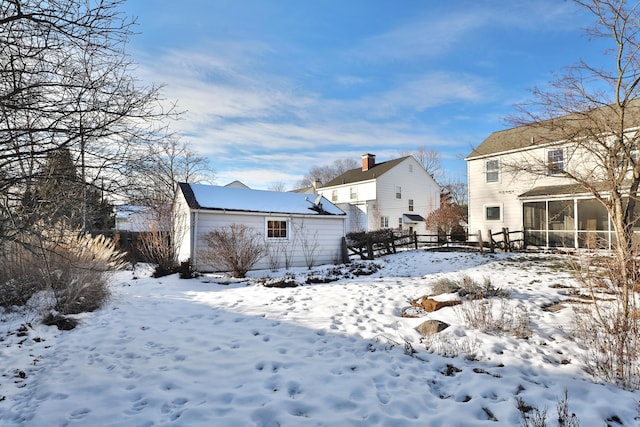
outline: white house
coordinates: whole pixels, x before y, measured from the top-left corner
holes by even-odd
[[[376,163],[374,154],[362,154],[362,167],[351,170],[317,188],[317,192],[347,212],[349,217],[347,231],[369,231],[384,228],[402,229],[411,232],[426,233],[424,218],[439,207],[441,188],[412,155],[380,163]]]
[[[157,228],[157,221],[155,213],[152,208],[144,206],[124,205],[115,207],[115,224],[114,229],[120,231],[143,232],[150,231],[155,225]]]
[[[468,175],[469,233],[481,232],[485,238],[489,229],[495,233],[505,227],[510,230],[521,230],[525,232],[527,244],[540,247],[568,247],[572,248],[600,246],[609,247],[612,241],[612,231],[606,208],[584,188],[566,175],[593,176],[593,182],[597,182],[603,169],[595,164],[593,155],[583,148],[563,141],[551,124],[560,129],[566,120],[563,135],[567,126],[574,126],[577,132],[584,132],[581,127],[583,118],[572,115],[539,124],[522,126],[493,133],[485,140],[466,158]]]
[[[263,236],[267,249],[267,255],[254,266],[255,270],[272,268],[275,263],[279,267],[293,266],[307,266],[310,251],[314,265],[338,262],[342,261],[342,239],[345,234],[346,213],[321,196],[295,193],[266,191],[241,188],[181,183],[179,196],[175,206],[176,211],[174,224],[179,261],[190,259],[195,269],[199,271],[213,271],[217,267],[206,264],[203,255],[208,248],[204,238],[211,230],[233,224],[244,224]]]

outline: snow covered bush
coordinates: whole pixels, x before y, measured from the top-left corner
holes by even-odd
[[[232,276],[238,278],[245,277],[246,273],[265,255],[266,251],[262,236],[246,225],[236,223],[213,230],[204,237],[209,249],[203,255],[204,260],[221,270],[230,272]]]

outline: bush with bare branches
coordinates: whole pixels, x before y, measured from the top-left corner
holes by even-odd
[[[266,250],[263,238],[261,235],[249,227],[243,224],[234,223],[211,231],[205,236],[205,240],[209,248],[203,255],[203,259],[211,264],[216,268],[230,272],[233,277],[245,277],[246,273],[265,255]]]
[[[579,307],[574,310],[574,317],[576,328],[576,336],[589,350],[586,357],[587,368],[595,378],[614,383],[629,389],[640,390],[640,322],[638,316],[640,308],[636,292],[630,292],[624,282],[624,276],[620,271],[621,266],[616,258],[585,258],[585,263],[578,267],[579,279],[588,290],[591,297],[592,304]]]
[[[101,235],[95,237],[59,226],[53,229],[40,230],[38,237],[32,236],[24,237],[20,243],[8,243],[3,246],[3,255],[0,259],[0,306],[8,307],[25,305],[37,292],[45,291],[47,297],[41,300],[39,308],[45,310],[54,309],[63,314],[71,314],[94,310],[102,306],[108,299],[109,293],[107,273],[123,266],[124,254],[116,250],[115,242]]]

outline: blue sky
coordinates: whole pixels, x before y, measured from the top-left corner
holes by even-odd
[[[583,29],[592,19],[570,2],[558,0],[410,1],[370,0],[129,0],[122,11],[137,18],[138,25],[128,49],[141,80],[165,84],[164,94],[186,112],[181,120],[170,124],[195,151],[210,158],[217,175],[216,184],[222,185],[237,179],[256,189],[266,189],[275,182],[284,182],[290,190],[313,165],[325,165],[346,157],[360,161],[361,153],[374,153],[380,162],[422,145],[441,152],[447,179],[466,180],[465,156],[492,132],[510,127],[504,119],[514,111],[513,104],[530,98],[530,90],[534,85],[545,86],[555,73],[581,59],[598,58],[602,50],[589,41]]]

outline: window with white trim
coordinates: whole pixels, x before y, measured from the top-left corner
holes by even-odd
[[[485,220],[490,221],[500,221],[502,218],[502,206],[500,205],[488,205],[484,207],[485,213]]]
[[[357,188],[355,187],[350,187],[350,199],[353,200],[357,199]]]
[[[380,219],[380,227],[383,228],[388,228],[389,226],[389,217],[385,216],[382,216]]]
[[[414,212],[414,203],[413,199],[408,199],[408,211],[412,212],[413,210]]]
[[[563,173],[565,169],[564,160],[564,149],[554,149],[547,152],[547,167],[548,175],[558,175]]]
[[[332,189],[331,198],[332,202],[337,202],[338,198],[338,192],[335,188],[333,191]]]
[[[401,186],[396,186],[395,190],[396,198],[397,199],[401,199],[402,195],[402,190]]]
[[[500,165],[499,160],[493,159],[495,160],[487,160],[485,163],[485,169],[486,181],[487,183],[494,182],[498,182],[500,173]]]
[[[285,219],[267,219],[266,224],[266,232],[267,238],[272,239],[288,239],[288,221]]]
[[[398,220],[398,228],[401,229],[402,229],[403,224],[403,220],[402,217],[399,217]]]

